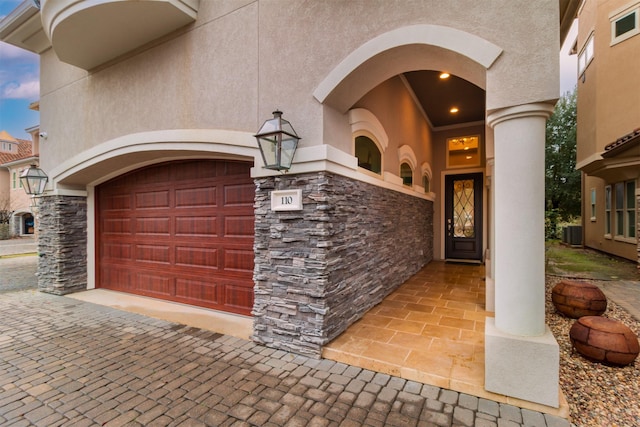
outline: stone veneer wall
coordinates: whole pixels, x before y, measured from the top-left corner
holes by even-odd
[[[40,291],[60,295],[87,289],[87,207],[86,198],[70,196],[47,196],[39,199],[38,226],[38,249],[40,257],[38,267],[38,287]]]
[[[321,357],[322,346],[337,336],[386,296],[433,259],[433,202],[325,172],[256,179],[255,230],[255,260],[254,340],[270,347],[316,357]],[[304,210],[292,212],[273,212],[270,208],[270,191],[281,189],[302,189]]]

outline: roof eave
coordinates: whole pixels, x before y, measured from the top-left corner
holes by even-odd
[[[44,32],[40,15],[40,9],[36,7],[31,0],[25,0],[8,15],[0,21],[0,40],[17,47],[39,54],[47,49],[52,45]]]

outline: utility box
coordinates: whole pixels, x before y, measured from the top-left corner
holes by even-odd
[[[582,226],[576,225],[571,226],[567,226],[563,228],[563,237],[562,241],[566,244],[572,246],[582,246]]]

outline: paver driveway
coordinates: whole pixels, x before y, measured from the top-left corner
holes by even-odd
[[[569,426],[566,420],[422,384],[327,360],[317,360],[270,349],[247,341],[68,298],[28,290],[0,293],[0,425],[7,426],[164,426],[168,425],[185,426],[336,426],[340,425],[401,426],[515,426],[520,425]]]

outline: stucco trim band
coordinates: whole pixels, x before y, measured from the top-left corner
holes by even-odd
[[[164,157],[152,162],[182,158],[189,152],[220,154],[227,158],[234,157],[245,160],[252,159],[254,164],[261,163],[260,155],[253,134],[248,132],[208,129],[179,129],[175,130],[163,130],[130,134],[107,141],[78,154],[50,171],[50,176],[53,188],[57,188],[58,184],[64,184],[65,180],[80,172],[91,168],[107,160],[128,155],[128,154],[153,151],[167,153]],[[134,169],[144,166],[149,163],[131,162],[123,161],[121,168],[106,176],[98,174],[100,182]],[[98,181],[93,180],[83,183],[87,185],[97,185]]]

